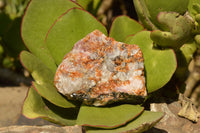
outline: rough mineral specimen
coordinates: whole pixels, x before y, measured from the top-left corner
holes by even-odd
[[[69,53],[66,54],[62,62],[58,68],[54,79],[54,83],[59,92],[66,96],[72,100],[79,100],[89,105],[102,106],[113,102],[125,100],[131,101],[138,102],[142,99],[147,95],[145,84],[144,70],[144,66],[142,53],[140,49],[137,45],[130,45],[120,42],[118,42],[111,38],[106,36],[99,31],[95,30],[84,38],[77,42]]]

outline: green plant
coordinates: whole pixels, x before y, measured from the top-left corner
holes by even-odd
[[[197,54],[200,47],[200,31],[199,27],[200,21],[200,1],[196,0],[183,0],[185,1],[179,0],[170,1],[148,0],[133,0],[139,18],[142,23],[147,29],[152,30],[150,36],[152,41],[154,41],[154,47],[159,49],[163,49],[174,48],[177,58],[177,62],[178,66],[174,76],[177,82],[176,84],[179,84],[179,88],[184,85],[184,81],[186,80],[186,87],[183,88],[186,90],[178,89],[183,92],[185,97],[190,97],[191,101],[186,98],[181,98],[183,107],[180,112],[179,115],[187,118],[191,120],[196,122],[198,119],[198,112],[193,105],[194,102],[197,107],[199,104],[198,100],[199,98],[199,92],[197,92],[198,88],[197,88],[199,80],[199,73],[196,68],[192,68],[196,71],[190,72],[189,76],[187,72],[189,64],[192,59],[196,61],[196,65],[198,61],[198,55],[195,57],[195,51]],[[196,113],[191,113],[191,118],[187,113],[188,111]],[[193,95],[197,96],[194,99]]]
[[[68,0],[47,0],[49,1],[32,0],[29,5],[23,19],[21,33],[24,42],[29,50],[30,51],[21,51],[20,58],[21,62],[26,69],[29,70],[32,76],[35,80],[29,90],[23,106],[23,113],[26,117],[34,119],[40,117],[53,122],[63,125],[74,125],[76,124],[85,126],[88,132],[123,132],[128,131],[139,132],[146,131],[159,121],[163,116],[163,112],[154,112],[146,111],[141,105],[125,104],[101,107],[97,107],[82,105],[78,102],[73,102],[69,101],[59,93],[57,91],[53,84],[54,77],[57,67],[61,62],[65,54],[70,51],[74,44],[91,32],[97,29],[106,35],[108,34],[106,28],[95,18],[91,14],[87,12],[78,5]],[[109,32],[109,36],[114,38],[115,40],[125,42],[129,44],[135,44],[139,45],[143,53],[145,62],[146,82],[148,93],[154,92],[165,85],[171,78],[177,67],[175,52],[171,49],[163,50],[153,48],[153,41],[151,40],[149,31],[143,31],[144,27],[135,21],[126,16],[120,16],[115,19]],[[156,82],[158,78],[161,82]]]
[[[182,61],[186,59],[186,63],[181,65],[179,61],[178,59],[179,66],[178,64],[178,67],[183,67],[184,64],[186,67],[192,58],[192,56],[196,50],[199,46],[198,40],[199,28],[199,23],[198,19],[200,6],[199,1],[193,0],[186,0],[184,1],[180,0],[176,0],[168,2],[169,1],[149,0],[150,1],[142,0],[134,0],[134,4],[139,18],[142,23],[147,29],[152,30],[152,32],[150,36],[153,41],[154,41],[155,45],[155,47],[164,48],[164,49],[169,48],[173,48],[177,54],[177,56],[183,56]],[[180,76],[183,77],[183,75]],[[180,58],[182,57],[177,57]]]
[[[26,49],[24,44],[21,38],[20,34],[21,20],[24,13],[24,11],[29,1],[30,0],[0,0],[0,2],[2,6],[0,9],[0,46],[2,49],[0,55],[1,53],[1,58],[0,62],[2,67],[9,68],[15,70],[19,68],[20,68],[19,57],[18,59],[20,51],[24,50]]]

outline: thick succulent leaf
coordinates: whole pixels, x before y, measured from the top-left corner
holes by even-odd
[[[179,81],[180,81],[184,82],[186,79],[188,75],[187,70],[188,72],[188,66],[191,60],[192,59],[195,52],[197,48],[197,45],[194,40],[191,40],[189,41],[182,46],[179,51],[176,51],[177,63],[178,66],[176,71],[175,74],[177,79],[178,77]]]
[[[107,32],[105,27],[97,20],[90,14],[82,9],[74,8],[75,9],[71,9],[58,18],[50,30],[47,35],[46,44],[57,64],[60,64],[65,54],[69,52],[72,48],[75,43],[84,37],[88,34],[96,29],[100,30],[102,32],[106,35],[107,35]]]
[[[77,3],[86,10],[87,10],[89,4],[90,5],[91,4],[93,0],[76,0]]]
[[[74,104],[70,102],[60,94],[58,93],[56,88],[53,85],[49,84],[45,83],[47,84],[40,85],[35,82],[33,82],[33,86],[36,91],[43,97],[52,103],[60,107],[67,108],[71,108],[76,106]]]
[[[183,15],[187,10],[187,5],[188,7],[189,0],[175,0],[171,1],[161,0],[133,0],[136,11],[140,20],[145,27],[146,28],[152,30],[152,29],[154,30],[158,29],[165,30],[167,29],[165,25],[159,23],[157,19],[157,17],[160,12],[165,12],[163,11],[170,12],[176,12]]]
[[[63,125],[74,125],[75,123],[78,112],[78,109],[76,108],[61,108],[54,105],[46,101],[35,91],[33,87],[31,87],[28,92],[27,96],[24,102],[22,113],[28,118],[32,119],[39,118],[43,118],[56,123]]]
[[[191,16],[184,15],[184,16],[177,14],[179,13],[171,12],[161,12],[158,17],[159,22],[167,26],[170,30],[168,33],[168,31],[164,31],[156,30],[151,33],[151,39],[158,45],[164,48],[172,48],[177,50],[178,49],[188,40],[191,38],[191,32],[194,26],[193,22],[190,17]]]
[[[151,21],[149,17],[150,17],[149,13],[148,8],[147,8],[145,3],[144,0],[133,0],[135,9],[137,13],[137,15],[140,21],[141,21],[145,28],[152,30],[153,29],[158,29],[158,27]]]
[[[37,83],[41,85],[47,83],[53,84],[54,74],[39,58],[30,53],[26,51],[22,51],[20,55],[20,60],[23,66],[30,72],[31,72],[32,77],[34,78]]]
[[[131,121],[125,125],[121,127],[113,129],[108,130],[104,129],[88,127],[86,128],[87,132],[88,133],[118,133],[126,132],[137,133],[141,133],[145,131],[146,131],[152,127],[158,122],[161,120],[164,115],[164,113],[160,112],[156,112],[144,111],[142,114],[135,119]]]
[[[112,24],[111,30],[110,31],[109,36],[115,39],[115,40],[123,42],[128,35],[135,34],[138,32],[143,30],[144,29],[143,26],[134,20],[127,16],[121,16],[114,19],[114,20]]]
[[[150,32],[148,31],[143,31],[139,33],[132,37],[131,36],[126,40],[130,40],[129,41],[125,43],[132,44],[137,44],[141,49],[143,53],[144,59],[145,70],[146,82],[147,89],[149,93],[154,91],[164,86],[171,78],[176,69],[177,65],[176,58],[174,51],[170,49],[165,50],[161,50],[153,48],[153,42],[150,38]]]
[[[196,26],[193,30],[194,34],[199,34],[200,32],[200,1],[198,0],[190,0],[189,3],[188,7],[188,11],[193,18],[196,22],[195,23]]]
[[[184,44],[180,49],[182,52],[185,58],[187,63],[189,64],[189,63],[193,57],[193,55],[197,49],[197,43],[196,45],[195,41],[191,40],[193,41],[190,41]]]
[[[66,99],[59,94],[53,84],[54,75],[50,69],[45,66],[43,62],[42,62],[36,57],[30,53],[26,51],[22,51],[20,55],[20,59],[25,68],[30,71],[32,76],[35,80],[34,84],[33,82],[34,87],[38,92],[39,94],[51,102],[58,106],[60,106],[66,108],[75,107],[75,105],[66,100]]]
[[[197,45],[197,48],[200,48],[200,35],[196,35],[195,38],[194,38]]]
[[[21,32],[24,42],[30,51],[39,58],[42,59],[40,60],[53,71],[56,71],[56,65],[49,52],[45,45],[45,38],[48,31],[51,26],[54,22],[61,14],[69,9],[74,7],[78,7],[79,6],[69,0],[32,0],[29,4],[23,19]]]
[[[164,11],[169,12],[176,12],[182,15],[187,11],[187,7],[189,3],[189,0],[177,0],[169,1],[153,0],[145,0],[146,5],[149,11],[149,15],[151,16],[150,20],[152,20],[154,24],[155,24],[162,29],[161,27],[162,25],[158,22],[157,17],[159,13]]]
[[[77,123],[78,125],[95,127],[106,128],[115,128],[124,125],[128,122],[132,120],[136,117],[142,112],[144,108],[138,105],[122,104],[124,105],[120,105],[111,107],[99,107],[85,106],[81,106],[77,120]]]
[[[94,15],[96,15],[97,12],[102,2],[102,0],[76,0],[77,3],[81,5],[84,9],[88,11]]]
[[[198,14],[200,14],[200,1],[198,0],[189,0],[188,9],[188,11],[193,18],[196,18],[194,17]]]

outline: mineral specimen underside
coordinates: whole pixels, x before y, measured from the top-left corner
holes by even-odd
[[[59,66],[56,73],[54,80],[54,84],[60,93],[68,97],[69,99],[83,101],[85,104],[98,106],[102,106],[113,102],[125,100],[132,100],[136,102],[138,99],[143,98],[147,95],[145,84],[144,71],[144,66],[142,53],[140,49],[137,45],[130,45],[120,42],[118,42],[109,37],[107,37],[99,31],[95,30],[84,38],[77,42],[69,53],[66,54],[62,62]]]

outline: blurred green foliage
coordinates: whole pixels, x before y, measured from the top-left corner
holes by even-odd
[[[29,1],[30,0],[0,0],[0,66],[5,68],[9,68],[13,70],[20,68],[19,57],[19,55],[20,51],[26,49],[24,44],[21,38],[20,31],[21,23],[24,12]]]

